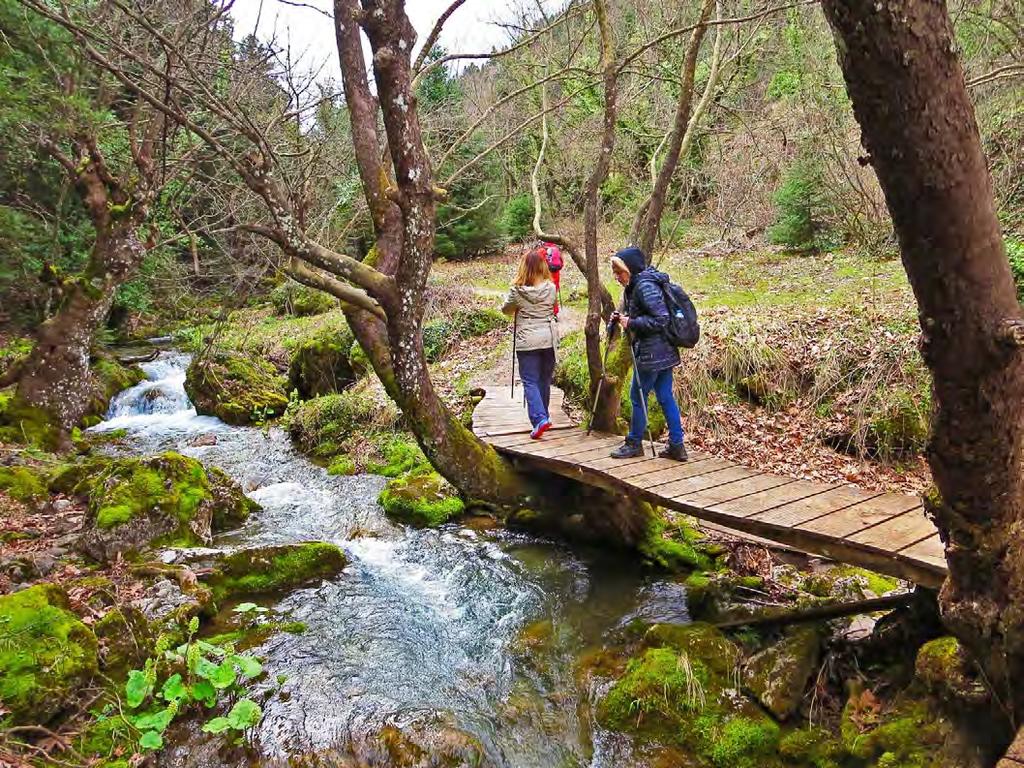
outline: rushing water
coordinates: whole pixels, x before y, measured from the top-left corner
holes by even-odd
[[[165,351],[154,361],[143,365],[149,379],[117,396],[99,430],[127,429],[129,451],[139,455],[172,448],[227,471],[263,509],[241,529],[218,538],[219,547],[325,540],[337,543],[349,555],[350,565],[339,578],[288,594],[274,607],[289,618],[307,624],[304,634],[276,634],[256,651],[265,661],[269,681],[286,675],[282,693],[268,698],[256,740],[260,752],[270,760],[324,751],[359,752],[383,726],[438,728],[439,722],[469,734],[483,744],[488,765],[515,768],[632,765],[628,745],[592,726],[587,715],[593,691],[579,690],[574,674],[575,660],[637,616],[647,621],[687,621],[682,587],[670,582],[649,582],[620,558],[572,554],[555,545],[501,530],[479,531],[457,524],[426,531],[391,524],[375,502],[384,480],[374,476],[332,477],[294,450],[282,430],[229,426],[214,418],[197,415],[183,389],[187,355]],[[550,620],[545,642],[523,642],[523,629]]]

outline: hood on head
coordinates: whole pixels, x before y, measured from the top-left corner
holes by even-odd
[[[632,277],[634,278],[647,268],[647,260],[642,250],[634,246],[631,246],[620,250],[615,254],[628,268]]]

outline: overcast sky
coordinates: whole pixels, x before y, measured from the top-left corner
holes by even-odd
[[[290,5],[274,0],[236,0],[232,11],[236,24],[236,37],[242,37],[255,29],[259,37],[265,40],[275,35],[279,43],[290,42],[293,53],[302,52],[308,68],[325,65],[320,78],[340,78],[332,21],[314,8]],[[522,4],[524,0],[469,0],[447,20],[440,42],[451,52],[489,51],[495,47],[502,47],[508,39],[508,32],[492,22],[517,18],[513,8]],[[423,42],[440,14],[450,5],[451,0],[407,0],[407,11],[418,34],[418,45]],[[305,4],[326,11],[333,4],[328,0],[304,0]],[[560,0],[543,0],[544,7],[549,10],[560,4]],[[536,7],[536,0],[526,0],[532,7]]]

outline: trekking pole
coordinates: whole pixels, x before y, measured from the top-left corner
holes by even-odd
[[[510,399],[514,399],[515,379],[516,353],[518,317],[518,312],[514,316],[513,338],[512,357],[511,390]]]
[[[607,365],[607,359],[611,345],[611,331],[612,325],[610,322],[606,330],[606,344],[602,362],[601,376],[598,382],[591,410],[586,434],[589,438],[593,428],[593,423],[605,376]]]
[[[649,414],[647,404],[647,396],[640,382],[635,353],[631,339],[627,339],[629,346],[633,365],[634,375],[637,387],[640,389],[640,397],[647,427],[648,437],[651,443],[652,457],[658,458],[650,426]]]

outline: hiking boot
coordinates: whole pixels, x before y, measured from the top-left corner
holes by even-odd
[[[678,444],[669,444],[667,448],[659,452],[658,456],[661,458],[684,462],[688,460],[688,456],[683,442]]]
[[[644,450],[641,442],[627,439],[623,444],[611,452],[610,457],[617,459],[625,459],[644,456]]]
[[[533,429],[530,434],[532,439],[540,439],[544,434],[544,433],[550,429],[552,425],[550,419],[545,419]]]

